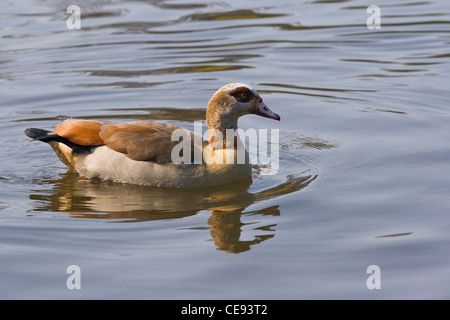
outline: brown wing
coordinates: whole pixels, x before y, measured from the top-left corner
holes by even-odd
[[[74,143],[85,146],[95,146],[104,144],[103,140],[101,139],[99,135],[101,128],[107,122],[103,122],[90,120],[69,119],[64,121],[56,126],[54,132],[59,135],[69,140]]]
[[[101,128],[100,135],[106,146],[116,151],[124,154],[131,159],[139,161],[150,161],[162,164],[171,162],[171,156],[172,148],[180,141],[171,141],[171,137],[174,130],[179,129],[177,126],[150,121],[137,121],[125,124],[109,124],[105,125]]]

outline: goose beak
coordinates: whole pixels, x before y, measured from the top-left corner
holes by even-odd
[[[276,120],[280,121],[280,116],[277,114],[273,112],[261,101],[261,102],[256,103],[256,105],[254,109],[253,108],[252,113],[260,116]]]

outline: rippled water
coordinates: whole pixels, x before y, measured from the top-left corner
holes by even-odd
[[[0,95],[1,99],[0,130],[0,298],[215,299],[389,298],[449,298],[450,192],[449,103],[450,7],[447,1],[276,1],[81,1],[27,0],[18,2],[5,1],[0,4]],[[282,117],[280,122],[248,115],[240,119],[240,128],[279,129],[279,170],[268,176],[265,168],[254,166],[253,180],[215,188],[190,190],[166,190],[85,180],[66,169],[47,145],[30,141],[22,132],[27,127],[52,128],[60,115],[115,121],[142,119],[164,121],[192,129],[194,121],[204,120],[207,101],[216,89],[229,82],[248,82],[260,92],[268,106]],[[81,29],[69,30],[66,25],[68,6],[74,4],[81,8]],[[69,265],[79,265],[81,272],[81,289],[68,290],[66,283]],[[369,30],[367,6],[374,4],[381,8],[381,28]],[[367,267],[376,264],[381,269],[381,289],[369,289]]]

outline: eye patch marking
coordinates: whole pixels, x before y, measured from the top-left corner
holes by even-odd
[[[240,102],[246,103],[253,99],[255,96],[255,95],[249,88],[245,87],[237,87],[239,88],[235,88],[231,93],[230,91],[230,95],[234,97]]]

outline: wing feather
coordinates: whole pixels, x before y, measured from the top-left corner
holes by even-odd
[[[102,122],[93,120],[71,119],[67,119],[56,126],[54,132],[60,136],[61,136],[76,144],[84,146],[95,146],[104,144],[103,140],[101,139],[99,135],[101,128],[107,122]]]
[[[142,120],[124,124],[109,124],[102,126],[100,133],[100,138],[104,141],[105,145],[113,150],[124,154],[132,160],[141,161],[149,161],[161,164],[171,162],[171,156],[172,148],[180,141],[171,141],[172,132],[180,128],[176,126],[168,124]]]

